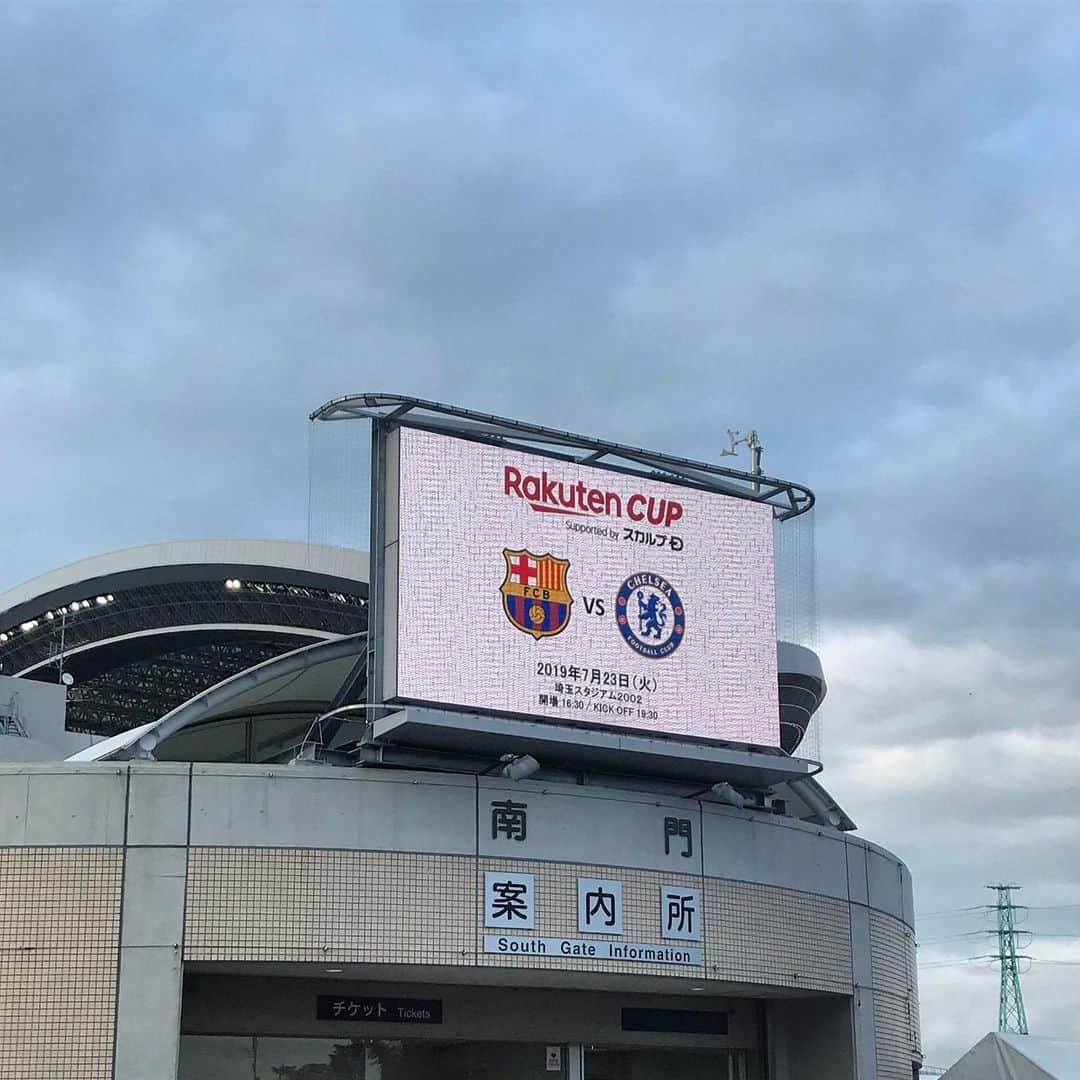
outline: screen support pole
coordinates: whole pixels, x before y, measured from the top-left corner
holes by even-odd
[[[370,575],[368,625],[368,702],[380,705],[384,699],[384,684],[382,667],[385,605],[386,455],[387,425],[373,417],[372,423],[370,533]]]

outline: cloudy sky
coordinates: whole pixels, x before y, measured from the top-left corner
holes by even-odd
[[[0,446],[7,525],[0,547],[0,588],[89,553],[158,539],[209,535],[303,537],[308,533],[309,411],[333,395],[375,389],[439,399],[692,456],[716,457],[731,427],[760,431],[768,470],[816,489],[822,651],[831,685],[823,747],[828,785],[866,833],[909,861],[924,913],[983,904],[988,880],[1018,880],[1031,906],[1080,905],[1078,521],[1080,270],[1080,22],[1073,5],[797,4],[364,7],[326,3],[14,3],[0,4]],[[996,1023],[996,976],[978,964],[923,970],[923,1029],[928,1060],[947,1063]],[[1025,980],[1033,1032],[1080,1038],[1080,967],[1037,965]],[[921,920],[926,963],[985,953],[979,912]],[[1031,912],[1032,927],[1080,934],[1080,907]],[[1029,950],[1041,959],[1080,960],[1080,941],[1042,938]]]

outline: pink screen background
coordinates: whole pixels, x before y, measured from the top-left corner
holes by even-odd
[[[398,590],[397,698],[769,746],[779,745],[772,513],[769,506],[402,427],[400,431]],[[504,612],[500,590],[505,574],[504,547],[570,559],[567,584],[574,601],[567,626],[559,635],[536,640],[514,626]],[[681,502],[683,518],[669,527],[604,516],[576,516],[536,512],[525,499],[504,494],[504,467],[511,464],[524,476],[541,474],[619,494],[624,510],[633,493]],[[685,633],[677,649],[661,660],[639,656],[625,641],[616,622],[616,594],[627,577],[643,572],[662,575],[676,587],[685,611]],[[583,683],[557,674],[563,670],[585,671],[586,691],[611,690],[613,697],[558,690]],[[604,601],[605,616],[586,613],[586,597]],[[653,545],[624,537],[626,529],[655,537]],[[609,688],[593,681],[593,671],[613,680]],[[538,674],[538,665],[551,663],[556,674]],[[640,680],[645,680],[642,705],[636,702]],[[681,539],[682,550],[672,550],[671,535]]]

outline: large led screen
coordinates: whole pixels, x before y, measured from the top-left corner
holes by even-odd
[[[389,436],[385,550],[386,574],[383,670],[384,699],[429,703],[774,746],[779,744],[771,508],[754,502],[409,428],[399,428]]]

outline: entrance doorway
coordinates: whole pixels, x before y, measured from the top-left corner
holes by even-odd
[[[190,1036],[181,1039],[179,1080],[436,1080],[567,1080],[565,1047],[528,1043],[468,1042],[432,1039],[416,1040]]]
[[[584,1047],[522,1042],[496,1042],[431,1039],[403,1040],[356,1038],[308,1038],[211,1036],[183,1035],[181,1042],[179,1080],[680,1080],[756,1080],[748,1051],[643,1047]]]
[[[750,1053],[744,1050],[722,1050],[631,1047],[585,1047],[583,1055],[583,1080],[721,1080],[754,1080],[757,1074],[751,1071]]]

